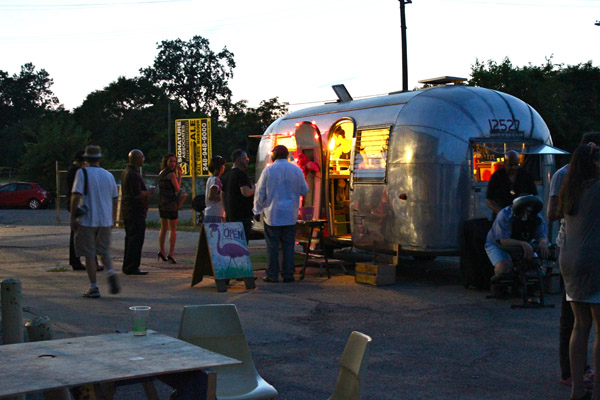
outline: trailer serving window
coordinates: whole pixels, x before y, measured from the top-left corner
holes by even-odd
[[[386,168],[387,162],[390,127],[382,128],[358,130],[356,136],[353,165],[353,183],[377,182],[382,183],[386,182]]]
[[[541,182],[541,156],[551,154],[567,154],[567,152],[539,142],[508,141],[506,142],[473,142],[473,152],[472,156],[473,176],[475,182],[484,182],[489,181],[494,172],[504,167],[504,156],[507,151],[512,150],[517,151],[520,155],[520,164],[534,179],[537,183]]]

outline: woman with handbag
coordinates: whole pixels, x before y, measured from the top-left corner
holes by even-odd
[[[161,171],[158,177],[158,184],[159,194],[158,205],[161,224],[159,235],[159,251],[157,254],[157,258],[175,265],[174,251],[177,233],[178,212],[189,195],[181,192],[182,168],[178,165],[176,155],[169,153],[164,156],[161,163]],[[165,255],[165,242],[167,230],[169,231],[169,253]]]

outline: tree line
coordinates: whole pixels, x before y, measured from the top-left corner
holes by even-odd
[[[158,173],[162,156],[168,151],[168,109],[174,126],[175,119],[200,118],[212,118],[212,154],[222,154],[227,160],[234,149],[241,148],[252,154],[256,153],[258,141],[247,136],[262,134],[271,122],[288,112],[288,104],[280,102],[277,97],[261,101],[257,108],[249,107],[246,99],[234,103],[229,85],[235,67],[234,54],[225,48],[218,52],[213,51],[208,40],[197,35],[188,41],[166,40],[157,45],[158,53],[152,65],[139,70],[140,74],[133,78],[120,77],[104,88],[90,93],[80,106],[71,111],[65,110],[51,90],[53,80],[45,69],[38,69],[31,63],[24,64],[19,73],[11,75],[0,69],[0,140],[5,154],[0,160],[0,167],[15,169],[21,179],[41,182],[51,189],[55,187],[55,160],[64,169],[72,162],[75,152],[90,144],[101,145],[103,153],[102,167],[120,169],[126,167],[128,151],[137,147],[146,154],[145,172]],[[172,152],[174,148],[174,132],[170,138]]]
[[[235,67],[234,54],[225,48],[218,52],[213,51],[208,40],[196,35],[190,41],[166,40],[157,45],[158,53],[152,65],[139,70],[140,75],[133,78],[120,77],[101,90],[90,93],[80,106],[71,111],[65,110],[51,90],[53,80],[44,69],[38,69],[31,63],[24,64],[17,75],[0,70],[0,139],[4,152],[0,166],[17,170],[20,178],[41,182],[51,188],[55,185],[54,168],[55,160],[64,168],[71,163],[75,152],[92,143],[103,147],[103,167],[118,169],[126,167],[128,152],[135,147],[141,149],[147,157],[146,171],[158,173],[161,157],[167,152],[168,112],[170,107],[173,126],[175,119],[211,117],[213,153],[227,157],[237,148],[242,148],[252,156],[256,154],[258,140],[247,136],[262,134],[273,121],[288,112],[288,104],[280,102],[277,97],[262,101],[257,108],[248,107],[247,100],[233,102],[229,84]],[[582,132],[600,129],[600,69],[589,62],[568,66],[553,63],[551,57],[544,65],[517,67],[506,57],[502,62],[476,60],[472,67],[469,85],[498,90],[522,99],[538,111],[549,127],[555,146],[570,151],[575,148]]]

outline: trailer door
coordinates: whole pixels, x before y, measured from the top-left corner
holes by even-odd
[[[354,123],[349,119],[345,119],[336,123],[330,128],[328,138],[326,194],[326,199],[329,225],[328,227],[330,236],[336,238],[351,240],[351,227],[349,199],[350,175],[350,159],[352,147],[352,138],[354,134]]]
[[[320,130],[313,122],[306,121],[296,124],[295,137],[297,149],[297,153],[295,154],[297,165],[303,170],[306,181],[309,187],[309,191],[302,201],[301,207],[313,207],[314,212],[313,217],[317,219],[325,216],[325,213],[322,200],[322,192],[323,182],[322,175],[323,155]]]

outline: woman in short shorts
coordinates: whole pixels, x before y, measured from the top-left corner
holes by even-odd
[[[161,171],[158,178],[159,199],[158,204],[161,226],[158,238],[159,242],[159,250],[157,257],[172,264],[176,263],[174,253],[177,234],[178,211],[182,206],[188,195],[181,192],[182,169],[178,164],[176,156],[169,153],[164,156],[161,163]],[[165,255],[165,242],[167,230],[169,233],[169,253]]]

